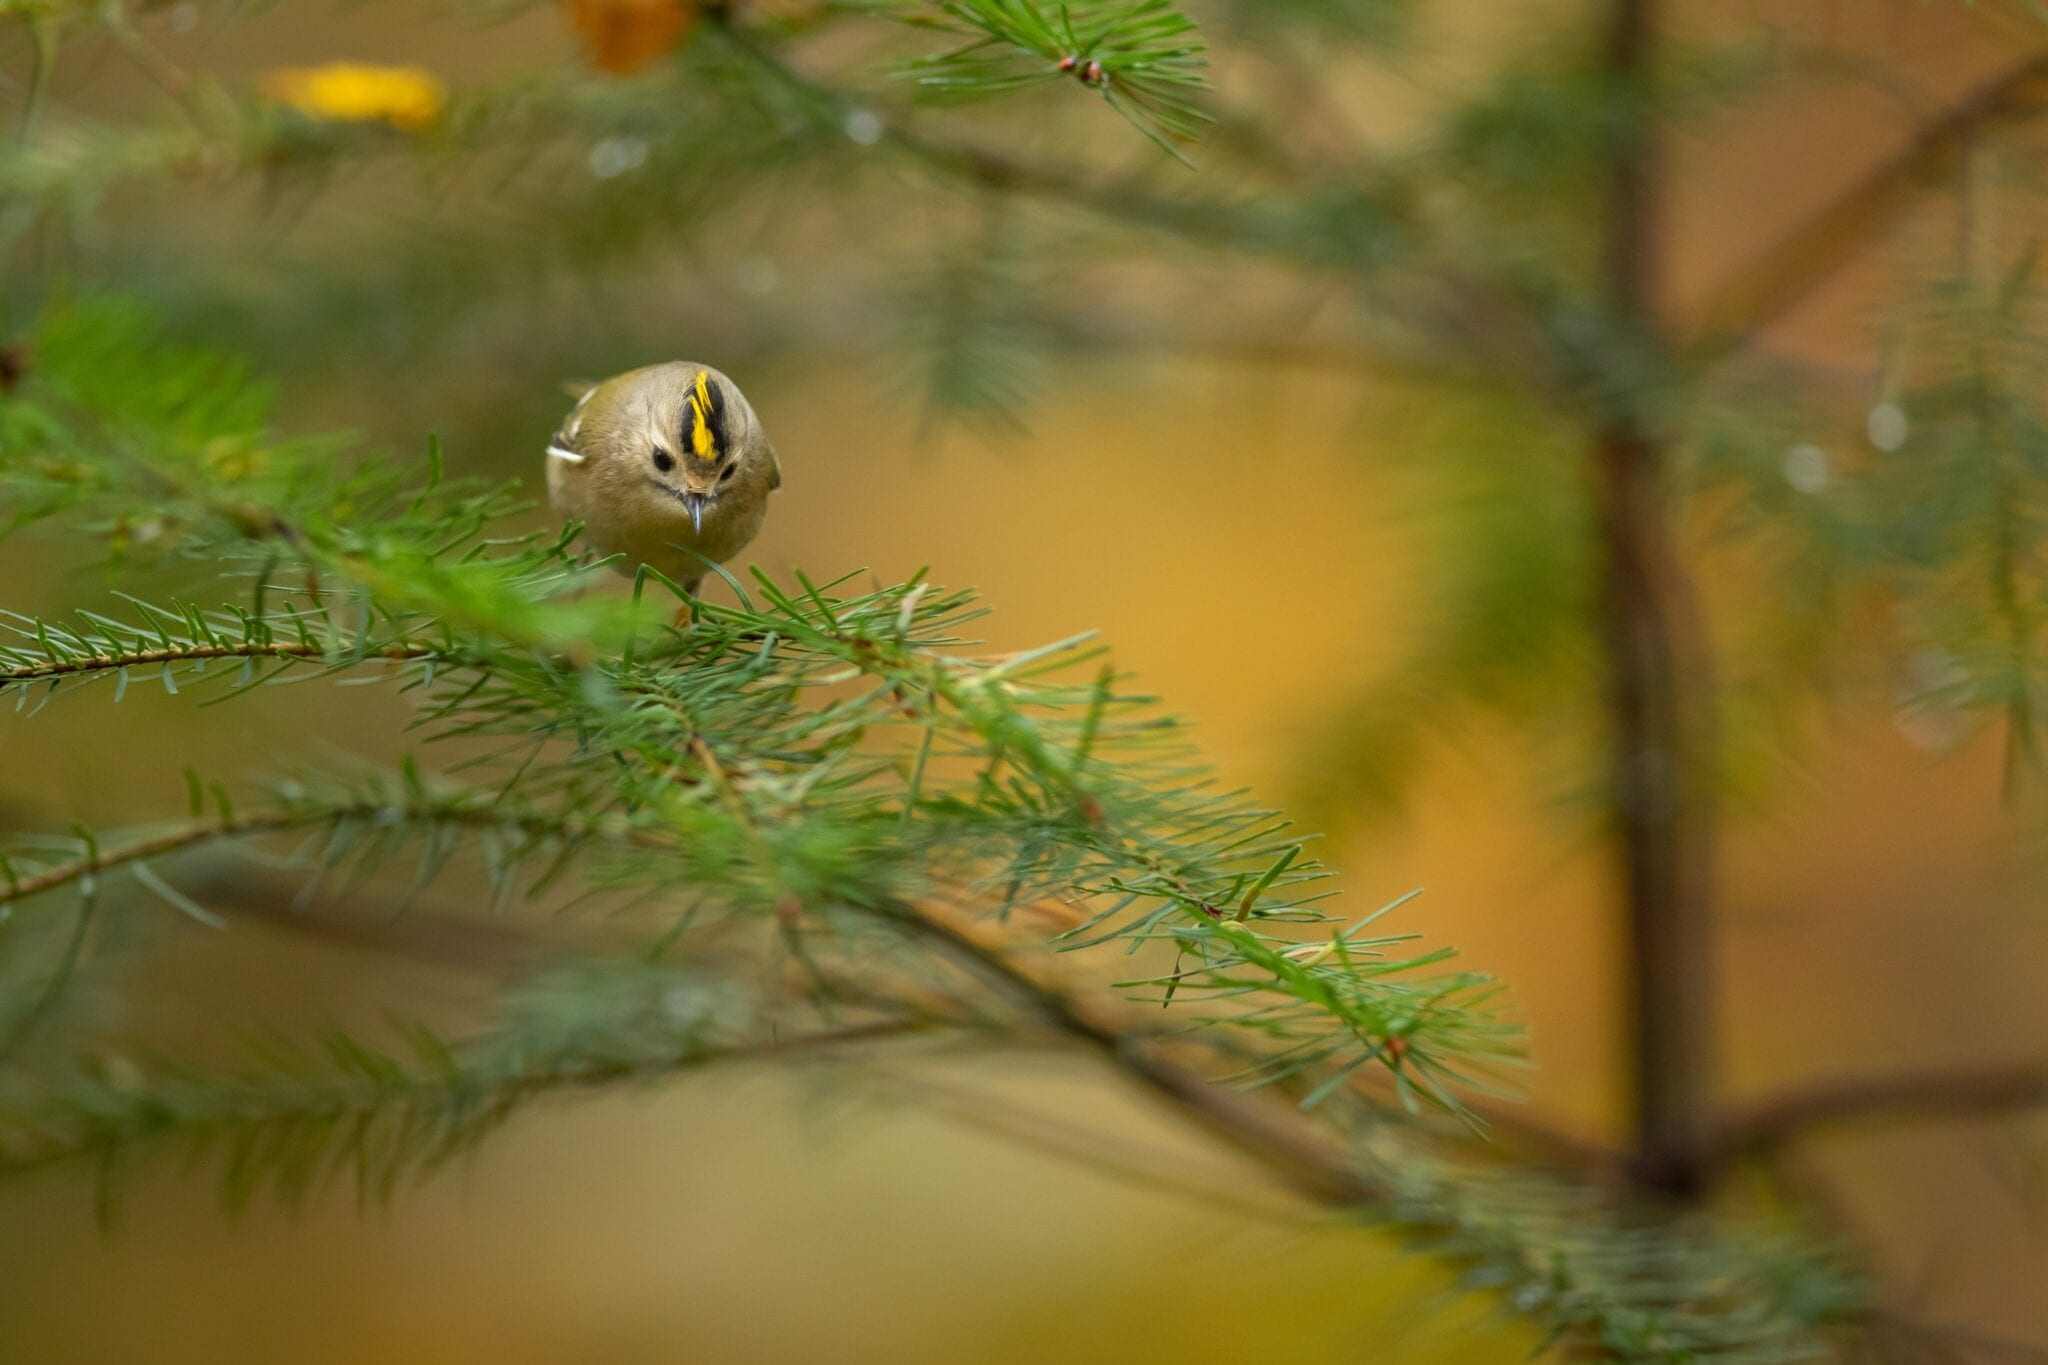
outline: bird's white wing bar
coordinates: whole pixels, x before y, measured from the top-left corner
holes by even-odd
[[[552,444],[547,448],[546,455],[563,460],[569,463],[579,464],[584,462],[585,457],[558,444]]]

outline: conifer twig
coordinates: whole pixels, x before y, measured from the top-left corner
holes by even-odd
[[[163,648],[65,658],[53,657],[0,667],[0,687],[124,668],[241,658],[315,660],[352,657],[349,650],[310,642],[274,641],[236,641],[216,643],[193,642]],[[429,644],[401,642],[369,647],[363,660],[396,661],[419,659],[441,654],[447,651]]]
[[[488,1082],[488,1095],[458,1094],[458,1078],[441,1069],[412,1073],[385,1067],[375,1076],[347,1076],[328,1080],[311,1096],[300,1094],[271,1099],[261,1096],[217,1095],[199,1114],[181,1115],[165,1105],[150,1113],[148,1136],[158,1139],[177,1131],[214,1133],[258,1129],[281,1122],[305,1123],[312,1115],[331,1122],[351,1119],[370,1120],[403,1103],[439,1102],[463,1111],[494,1109],[502,1112],[545,1094],[574,1090],[605,1090],[627,1082],[657,1079],[713,1064],[789,1056],[931,1033],[946,1022],[922,1017],[880,1019],[715,1046],[693,1047],[666,1054],[551,1060]],[[52,1136],[0,1150],[0,1175],[17,1175],[84,1158],[113,1162],[120,1145],[133,1137],[112,1123],[66,1137]]]

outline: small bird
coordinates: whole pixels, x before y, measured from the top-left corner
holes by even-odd
[[[673,579],[694,597],[710,563],[724,562],[752,542],[764,521],[769,493],[781,486],[779,461],[751,406],[731,379],[713,368],[690,362],[672,362],[629,371],[593,386],[577,401],[545,452],[551,506],[565,518],[583,521],[586,541],[602,554],[622,554],[619,571],[630,575],[643,563]]]

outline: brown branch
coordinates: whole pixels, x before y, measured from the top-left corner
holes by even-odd
[[[2048,1060],[1970,1070],[1946,1069],[1871,1076],[1800,1086],[1739,1108],[1721,1124],[1714,1146],[1714,1164],[1723,1169],[1768,1154],[1815,1129],[1864,1122],[1984,1117],[2048,1106]]]
[[[269,816],[205,821],[53,866],[33,875],[10,878],[0,889],[0,905],[29,898],[84,879],[105,870],[166,855],[203,844],[254,834],[281,832],[301,822],[280,814]]]
[[[1710,359],[1737,349],[1805,299],[1854,259],[1862,248],[1900,219],[1926,186],[1949,176],[1970,142],[1989,126],[2034,115],[2048,106],[2048,51],[2026,57],[1983,82],[1938,118],[1922,126],[1905,146],[1760,254],[1715,291],[1691,332],[1695,354]]]
[[[1476,1127],[1444,1114],[1443,1140],[1466,1145],[1497,1158],[1514,1153],[1597,1184],[1621,1184],[1629,1166],[1625,1154],[1512,1103],[1465,1097],[1460,1100],[1463,1119],[1476,1120]],[[1012,916],[1034,919],[1050,934],[1076,927],[1086,917],[1076,906],[1054,901],[1038,901],[1017,907]],[[1391,1106],[1397,1103],[1392,1074],[1372,1067],[1350,1081],[1348,1089],[1369,1097],[1373,1103]],[[1133,1043],[1149,1041],[1139,1029],[1120,1021],[1113,1028],[1120,1037]],[[1033,975],[1034,989],[1043,992],[1055,988]],[[1284,1082],[1273,1089],[1298,1097]]]
[[[1085,212],[1116,226],[1138,226],[1169,234],[1183,242],[1281,261],[1299,270],[1343,275],[1348,268],[1315,251],[1298,249],[1231,200],[1180,198],[1051,166],[1024,161],[981,147],[939,140],[891,125],[884,141],[922,163],[926,169],[995,193],[1024,197]],[[1426,250],[1411,252],[1402,269],[1383,271],[1384,279],[1398,283],[1398,294],[1382,288],[1371,300],[1378,311],[1444,353],[1441,361],[1431,355],[1386,353],[1403,367],[1454,376],[1495,371],[1508,374],[1540,393],[1552,393],[1559,384],[1554,361],[1527,317],[1527,310],[1488,279]],[[1367,271],[1349,272],[1363,281]]]
[[[989,942],[937,905],[903,905],[895,921],[911,935],[932,945],[981,976],[992,979],[1058,1032],[1088,1046],[1145,1089],[1235,1151],[1261,1165],[1293,1192],[1317,1204],[1342,1207],[1375,1202],[1389,1193],[1361,1173],[1339,1144],[1285,1108],[1218,1085],[1209,1076],[1168,1059],[1155,1047],[1097,1016],[1076,996],[1017,964],[1006,945]]]

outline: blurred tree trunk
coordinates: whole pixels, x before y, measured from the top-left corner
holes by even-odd
[[[1710,886],[1711,812],[1705,762],[1708,673],[1695,604],[1675,552],[1667,489],[1669,453],[1649,396],[1609,377],[1592,389],[1601,396],[1589,445],[1600,537],[1601,604],[1611,723],[1610,793],[1626,925],[1634,1169],[1643,1184],[1678,1197],[1692,1196],[1704,1185],[1711,1096],[1712,1051]],[[1657,155],[1652,62],[1654,0],[1612,0],[1604,57],[1619,104],[1609,127],[1610,188],[1605,212],[1607,284],[1615,344],[1665,349],[1655,307]]]

